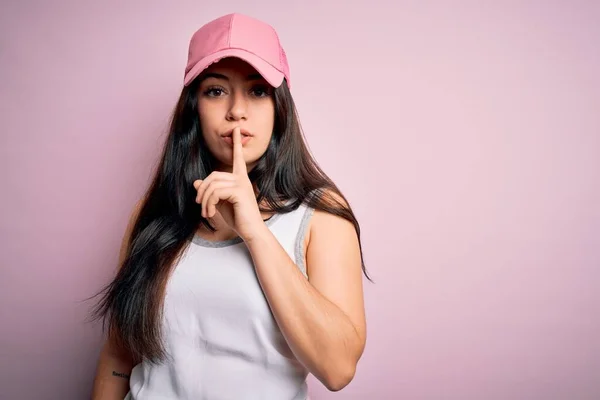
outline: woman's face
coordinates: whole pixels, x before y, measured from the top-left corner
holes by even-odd
[[[233,157],[233,149],[231,136],[233,128],[239,126],[244,136],[242,140],[244,157],[249,171],[253,168],[256,162],[265,152],[269,144],[273,132],[275,112],[273,96],[273,89],[254,68],[239,58],[226,58],[207,68],[199,77],[201,81],[198,90],[198,108],[202,131],[206,143],[210,151],[219,163],[218,170],[231,172]]]

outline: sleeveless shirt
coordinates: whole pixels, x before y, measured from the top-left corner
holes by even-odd
[[[161,325],[163,341],[168,358],[158,364],[142,361],[133,368],[130,378],[130,390],[124,400],[170,400],[174,399],[213,400],[307,400],[307,371],[295,357],[286,342],[274,318],[256,275],[252,258],[243,240],[239,237],[219,242],[207,241],[196,234],[175,266],[166,288]],[[301,271],[306,276],[303,244],[309,220],[314,210],[303,203],[298,209],[286,214],[274,214],[265,223]]]

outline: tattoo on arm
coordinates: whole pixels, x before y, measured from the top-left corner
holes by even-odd
[[[116,372],[117,371],[112,371],[112,375],[115,376],[120,377],[125,379],[129,379],[130,376],[128,374]]]

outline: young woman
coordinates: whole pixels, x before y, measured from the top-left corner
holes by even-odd
[[[93,393],[93,399],[269,399],[307,399],[306,374],[311,373],[333,392],[341,389],[351,381],[367,340],[362,285],[363,266],[359,224],[346,199],[312,159],[305,145],[290,90],[288,61],[272,26],[240,14],[229,14],[204,25],[192,36],[182,92],[175,109],[160,165],[144,198],[136,205],[122,243],[119,272],[104,290],[93,315],[108,323],[108,336],[99,358]]]

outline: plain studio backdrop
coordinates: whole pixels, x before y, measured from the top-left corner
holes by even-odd
[[[321,165],[347,195],[361,223],[366,264],[376,283],[365,283],[368,330],[367,346],[353,382],[340,393],[330,393],[310,377],[310,391],[314,399],[380,399],[591,400],[600,398],[600,88],[600,8],[598,2],[568,1],[171,1],[12,1],[3,1],[0,16],[1,231],[0,272],[0,399],[89,399],[100,345],[100,325],[83,323],[90,304],[81,301],[106,283],[115,271],[119,245],[132,206],[146,188],[166,132],[169,115],[181,89],[189,38],[199,26],[220,15],[238,11],[264,20],[277,28],[291,64],[292,90],[310,148]]]

